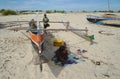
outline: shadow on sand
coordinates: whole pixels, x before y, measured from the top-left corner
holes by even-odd
[[[6,24],[2,23],[0,23],[0,29],[3,29],[8,27]]]
[[[120,28],[120,25],[118,24],[119,25],[115,24],[102,24],[104,25],[113,27],[117,27]]]
[[[54,55],[54,52],[59,48],[54,46],[53,45],[53,40],[55,40],[55,38],[51,33],[47,33],[45,37],[44,43],[43,46],[43,53],[42,54],[45,58],[44,57],[43,61],[47,61],[45,62],[47,63],[49,68],[55,77],[58,77],[61,72],[64,68],[64,67],[56,65],[55,64],[52,60],[51,60]],[[33,47],[33,49],[34,47],[36,54],[38,50],[36,46],[32,43]],[[39,65],[38,62],[37,64]],[[44,65],[43,68],[44,69]],[[45,59],[46,60],[44,60],[44,59]],[[43,64],[44,64],[44,63],[43,62]],[[44,71],[45,70],[43,70],[43,71]]]

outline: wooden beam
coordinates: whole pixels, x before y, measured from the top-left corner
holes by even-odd
[[[89,31],[86,29],[46,29],[46,31]]]
[[[50,21],[47,23],[66,23],[68,22],[58,21]],[[31,22],[29,21],[10,21],[6,23],[18,22]],[[38,22],[42,22],[44,21],[40,21]],[[35,20],[35,22],[36,22],[36,21]]]

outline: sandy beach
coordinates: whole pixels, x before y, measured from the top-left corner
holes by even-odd
[[[17,30],[19,31],[9,30],[9,29],[17,27],[18,28],[26,28],[29,26],[28,23],[20,22],[15,22],[10,24],[9,22],[16,21],[29,21],[33,18],[37,19],[35,14],[21,15],[0,16],[0,79],[119,79],[120,77],[120,61],[119,63],[120,57],[120,28],[118,27],[107,26],[103,25],[99,25],[91,23],[86,20],[87,15],[101,15],[105,13],[99,13],[95,12],[97,13],[65,13],[61,14],[59,13],[55,13],[47,14],[48,18],[52,21],[62,21],[66,22],[69,21],[71,26],[78,29],[84,29],[86,26],[88,29],[88,34],[90,35],[94,35],[95,39],[93,44],[91,45],[90,41],[88,41],[84,39],[70,31],[57,31],[59,32],[52,31],[48,32],[47,36],[45,38],[45,46],[46,44],[45,50],[43,54],[46,58],[48,61],[45,63],[43,63],[43,70],[41,73],[40,70],[38,56],[30,41],[24,34],[28,35],[28,34],[25,29]],[[60,39],[64,40],[67,44],[69,51],[70,51],[79,56],[81,60],[81,62],[76,64],[73,64],[69,66],[62,67],[54,64],[54,63],[55,62],[51,61],[52,56],[53,58],[54,52],[58,47],[54,47],[53,44],[53,40],[55,40],[56,39]],[[50,23],[50,27],[48,29],[54,28],[55,29],[65,28],[65,26],[61,23]],[[84,58],[80,55],[76,53],[78,49],[85,50],[87,50],[87,52],[83,53]],[[39,14],[39,20],[41,21],[43,18],[43,14]],[[100,62],[100,65],[97,65],[96,62]],[[119,15],[120,15],[120,13],[115,13]],[[84,32],[80,32],[81,35]],[[99,33],[101,31],[104,33]],[[42,22],[41,25],[43,25]]]

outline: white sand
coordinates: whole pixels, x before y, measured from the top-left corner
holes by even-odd
[[[43,70],[44,71],[40,72],[38,57],[34,49],[33,48],[29,39],[20,32],[24,32],[26,34],[25,30],[21,30],[17,32],[12,31],[7,29],[13,27],[4,28],[0,28],[0,79],[108,79],[106,78],[113,79],[119,79],[120,77],[120,61],[119,63],[120,57],[120,28],[107,26],[98,25],[90,23],[86,20],[86,15],[93,14],[98,15],[102,15],[102,13],[71,13],[67,14],[48,14],[49,19],[52,21],[69,21],[71,26],[75,27],[76,28],[83,28],[87,27],[89,31],[87,32],[91,35],[94,34],[95,36],[95,43],[92,45],[90,45],[90,42],[78,36],[71,32],[62,32],[64,31],[56,32],[49,32],[46,38],[46,46],[44,54],[49,61],[49,62],[43,64]],[[88,51],[82,55],[88,57],[88,59],[83,58],[79,55],[82,59],[86,61],[81,61],[80,63],[71,65],[70,66],[62,67],[56,65],[51,61],[51,57],[54,55],[54,51],[58,48],[52,45],[54,39],[63,39],[67,44],[70,51],[75,53],[76,55],[77,53],[77,49],[79,49],[83,50],[84,49]],[[28,21],[32,18],[36,16],[34,15],[19,15],[15,16],[0,16],[0,23],[11,21],[15,21],[20,20]],[[51,23],[49,28],[66,28],[61,24],[55,24]],[[95,65],[93,61],[101,61],[101,65]],[[40,14],[38,19],[42,20],[43,14]],[[27,23],[20,26],[23,27],[28,27]],[[102,30],[104,34],[97,33]],[[5,27],[4,25],[0,25],[0,27]]]

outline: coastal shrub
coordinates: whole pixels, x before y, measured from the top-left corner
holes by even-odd
[[[61,10],[56,12],[60,13],[65,13],[65,11],[63,10]]]
[[[46,10],[46,13],[53,13],[53,11],[51,10]]]
[[[53,10],[55,11],[50,10],[46,10],[46,13],[65,13],[65,11],[63,10]]]
[[[55,10],[52,12],[57,13],[65,13],[65,11],[63,10]]]
[[[88,12],[84,10],[83,10],[82,12]]]
[[[120,13],[120,10],[117,11]]]
[[[2,10],[2,15],[6,15],[4,16],[9,15],[17,15],[17,12],[12,10],[4,10],[3,12]]]
[[[112,10],[107,11],[113,13],[115,11]]]
[[[5,9],[1,9],[0,12],[1,14],[4,10],[5,12]]]

